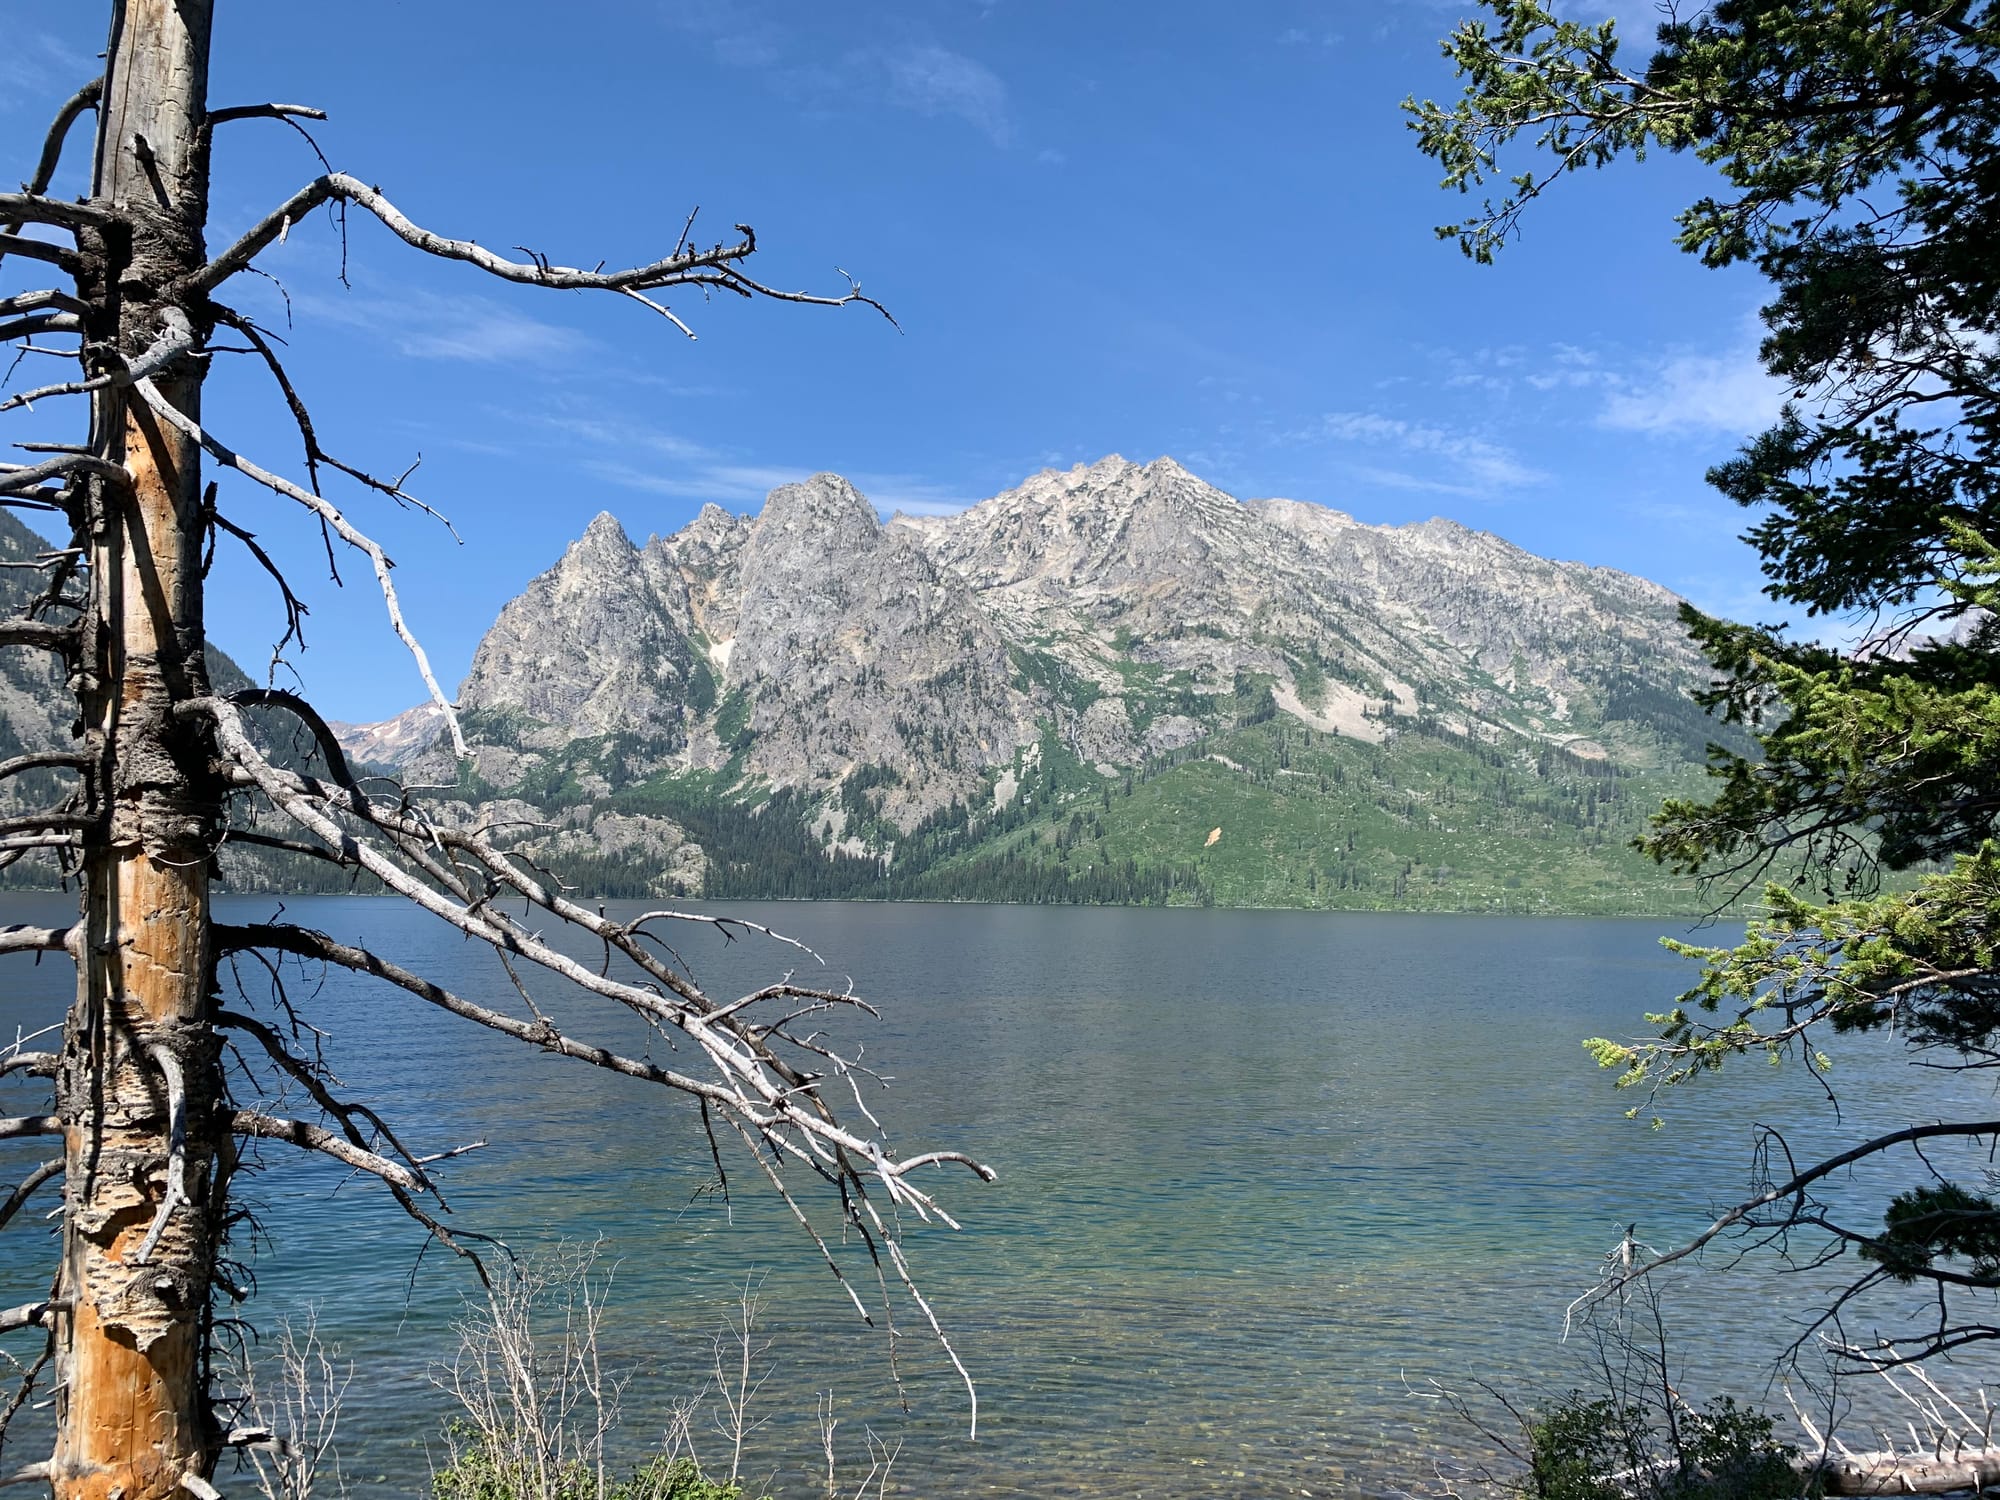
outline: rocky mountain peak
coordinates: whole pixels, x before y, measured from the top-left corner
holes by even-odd
[[[388,720],[364,725],[329,720],[328,726],[349,757],[363,764],[398,765],[406,764],[431,746],[439,737],[443,728],[443,712],[436,704],[428,701],[415,706]]]
[[[688,606],[677,576],[646,564],[614,515],[600,512],[556,564],[505,607],[477,650],[460,695],[461,707],[491,720],[518,720],[524,726],[509,745],[488,744],[478,751],[480,773],[499,786],[518,779],[521,746],[560,743],[575,735],[623,731],[672,745],[682,737],[682,708],[691,653],[686,639]]]
[[[807,481],[776,487],[744,535],[739,557],[738,629],[730,663],[732,680],[781,677],[794,667],[810,667],[810,657],[855,603],[857,583],[883,538],[883,530],[872,505],[842,477],[821,473]]]
[[[874,506],[842,476],[821,472],[804,481],[780,486],[770,492],[751,529],[754,536],[768,537],[778,533],[814,537],[837,547],[866,546],[879,536],[882,527]]]
[[[1252,517],[1238,502],[1164,457],[1140,466],[1115,454],[1092,465],[1040,472],[1018,487],[921,532],[942,565],[982,591],[1020,590],[1104,617],[1141,595],[1211,591],[1219,585],[1218,560],[1256,550],[1248,537]]]
[[[678,549],[684,551],[690,546],[713,548],[738,543],[751,522],[744,517],[732,512],[713,502],[703,505],[694,519],[672,538]]]
[[[619,521],[608,510],[599,512],[588,525],[582,535],[565,550],[559,569],[588,570],[610,566],[626,566],[636,549]]]
[[[608,510],[600,510],[586,527],[581,538],[582,542],[604,544],[615,540],[629,547],[631,543],[618,519]]]
[[[1603,734],[1615,703],[1668,702],[1699,667],[1673,620],[1673,596],[1624,574],[1544,561],[1495,536],[1443,521],[1376,527],[1324,506],[1283,498],[1243,503],[1165,456],[1139,464],[1119,455],[1039,474],[956,515],[880,521],[874,504],[843,477],[826,472],[773,490],[755,517],[708,505],[683,529],[635,551],[622,525],[604,513],[502,615],[481,645],[463,692],[485,778],[503,790],[561,784],[604,799],[625,782],[700,773],[729,797],[790,788],[820,845],[874,855],[949,806],[1001,808],[1029,761],[1058,745],[1071,764],[1106,777],[1141,770],[1243,726],[1277,722],[1318,736],[1383,743],[1416,726],[1476,743],[1558,744]]]

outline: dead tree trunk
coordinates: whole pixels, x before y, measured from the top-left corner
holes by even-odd
[[[60,1265],[47,1298],[0,1314],[0,1333],[42,1326],[57,1376],[55,1454],[0,1481],[47,1480],[60,1500],[210,1500],[213,1464],[227,1443],[268,1441],[247,1429],[225,1436],[209,1406],[214,1291],[238,1137],[315,1152],[380,1179],[424,1230],[463,1254],[431,1167],[472,1147],[420,1155],[257,1009],[238,983],[239,1010],[219,1006],[217,953],[256,955],[282,998],[281,960],[331,966],[555,1056],[694,1098],[720,1176],[719,1130],[738,1139],[866,1317],[834,1247],[853,1243],[893,1336],[892,1286],[904,1288],[961,1374],[964,1369],[908,1271],[896,1213],[953,1224],[917,1175],[948,1163],[993,1176],[962,1152],[894,1153],[861,1095],[866,1071],[834,1049],[814,1018],[869,1009],[851,993],[779,982],[725,1003],[704,993],[657,934],[663,924],[712,920],[669,909],[618,924],[550,878],[527,845],[504,847],[400,789],[363,789],[324,722],[302,698],[270,688],[213,694],[204,661],[202,578],[219,533],[238,540],[279,585],[291,642],[306,609],[252,533],[220,512],[201,460],[312,516],[326,538],[368,559],[392,624],[464,754],[457,716],[402,614],[388,556],[319,487],[324,472],[403,505],[429,510],[401,487],[327,453],[266,332],[217,294],[319,207],[356,208],[409,247],[519,285],[620,295],[693,334],[659,295],[674,288],[820,306],[878,305],[855,285],[829,296],[767,287],[745,273],[755,234],[699,247],[688,216],[670,253],[645,265],[584,270],[533,252],[519,262],[421,226],[363,179],[331,171],[311,181],[211,259],[204,245],[211,127],[234,120],[324,118],[308,106],[254,102],[209,110],[206,93],[213,0],[114,0],[106,72],[63,105],[26,190],[0,194],[0,269],[69,280],[0,296],[0,343],[78,360],[81,377],[0,398],[0,415],[67,397],[91,402],[86,442],[21,444],[37,461],[0,464],[0,505],[62,516],[73,543],[29,563],[50,581],[20,616],[0,621],[0,649],[53,653],[67,665],[81,747],[0,760],[0,780],[34,769],[82,776],[60,805],[0,820],[0,864],[53,851],[83,883],[81,919],[70,929],[0,928],[0,952],[69,950],[79,983],[59,1055],[0,1047],[0,1071],[53,1078],[54,1113],[0,1119],[0,1139],[61,1133],[64,1148],[0,1204],[1,1228],[42,1184],[60,1176],[65,1188]],[[213,856],[231,834],[371,877],[500,955],[531,1019],[483,1005],[357,946],[288,923],[216,929],[208,900]],[[304,447],[305,485],[283,478],[203,428],[199,401],[216,325],[243,339],[284,398]],[[614,1051],[560,1026],[531,997],[523,972],[644,1023],[703,1076]],[[100,115],[92,192],[80,201],[48,196],[71,124],[91,108]],[[298,771],[275,764],[242,716],[249,709],[284,715],[317,749]],[[514,898],[603,948],[603,961],[587,965],[505,908]],[[841,1227],[825,1235],[787,1185],[786,1168],[829,1184]],[[237,1106],[303,1094],[322,1124]],[[228,1098],[219,1062],[224,1035],[234,1040],[245,1099]],[[36,1361],[0,1410],[0,1439],[43,1371]],[[253,798],[287,820],[296,837],[258,827]],[[834,1106],[848,1092],[868,1126],[851,1128]]]
[[[56,1319],[59,1439],[50,1476],[62,1500],[163,1500],[209,1472],[215,1444],[203,1406],[203,1339],[227,1141],[212,1017],[213,967],[208,875],[223,800],[205,722],[175,709],[207,694],[201,615],[203,514],[198,444],[120,386],[93,396],[93,449],[130,476],[88,486],[89,597],[78,658],[84,736],[97,796],[83,858],[83,911],[74,941],[80,977],[57,1074],[67,1197]],[[208,181],[205,105],[212,0],[126,0],[113,11],[92,194],[131,226],[85,237],[83,258],[102,278],[84,340],[93,377],[138,365],[163,342],[202,327],[202,309],[173,302],[174,288],[203,264]],[[152,382],[172,406],[199,421],[200,362],[182,357],[160,368]]]

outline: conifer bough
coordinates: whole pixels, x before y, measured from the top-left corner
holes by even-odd
[[[1666,7],[1651,48],[1632,61],[1616,26],[1564,19],[1542,0],[1483,0],[1486,16],[1462,24],[1443,45],[1465,85],[1455,103],[1408,103],[1421,144],[1462,193],[1481,187],[1519,156],[1500,199],[1438,232],[1484,262],[1516,235],[1525,209],[1568,173],[1657,149],[1691,152],[1715,168],[1717,188],[1681,212],[1678,244],[1710,265],[1750,264],[1770,282],[1761,363],[1791,397],[1777,423],[1709,473],[1711,484],[1758,514],[1747,533],[1777,603],[1861,626],[1858,646],[1839,651],[1778,626],[1731,625],[1687,609],[1682,616],[1716,668],[1705,706],[1757,732],[1758,756],[1710,747],[1713,797],[1669,802],[1640,846],[1679,869],[1708,877],[1721,907],[1765,884],[1745,942],[1732,948],[1669,944],[1703,963],[1702,977],[1643,1042],[1591,1041],[1597,1059],[1646,1093],[1696,1078],[1745,1054],[1796,1057],[1822,1078],[1836,1035],[1874,1031],[1905,1045],[1918,1068],[1981,1074],[2000,1066],[2000,254],[2000,9],[1988,0],[1730,0]],[[1852,1270],[1793,1348],[1822,1337],[1855,1363],[1886,1367],[2000,1339],[2000,1198],[1991,1164],[2000,1124],[1977,1104],[1960,1119],[1913,1073],[1910,1124],[1805,1161],[1775,1132],[1760,1129],[1752,1192],[1664,1260],[1681,1261],[1731,1233]],[[1894,1170],[1907,1187],[1865,1210],[1832,1191],[1851,1166]]]

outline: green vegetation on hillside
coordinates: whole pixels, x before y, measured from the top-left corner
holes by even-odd
[[[904,832],[881,816],[882,801],[901,778],[889,766],[858,767],[825,802],[706,771],[657,774],[595,799],[597,810],[672,818],[707,852],[704,893],[717,898],[921,899],[1573,913],[1687,913],[1697,906],[1691,883],[1667,877],[1631,845],[1662,798],[1698,787],[1701,775],[1669,746],[1701,721],[1700,710],[1681,702],[1646,704],[1647,721],[1615,725],[1621,760],[1510,735],[1495,743],[1469,738],[1432,717],[1402,718],[1383,745],[1315,731],[1275,709],[1269,679],[1248,674],[1224,700],[1235,726],[1141,766],[1104,775],[1048,732],[975,807],[956,801]],[[558,860],[563,876],[597,896],[641,895],[653,888],[659,872],[634,857]],[[555,806],[576,801],[576,775],[549,767],[516,792]]]
[[[1631,773],[1555,750],[1476,745],[1422,722],[1381,746],[1312,731],[1285,716],[1252,711],[1240,727],[1114,779],[1080,767],[1089,782],[1062,793],[1014,828],[992,832],[981,847],[1061,870],[1192,868],[1191,897],[1224,905],[1378,909],[1612,912],[1689,910],[1690,887],[1669,881],[1628,845],[1664,790],[1693,784],[1693,773]]]

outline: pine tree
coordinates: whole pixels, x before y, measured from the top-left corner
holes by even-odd
[[[1680,213],[1678,245],[1710,266],[1751,264],[1769,280],[1761,361],[1792,396],[1780,420],[1708,477],[1756,516],[1748,531],[1774,600],[1814,616],[1863,617],[1872,627],[1858,647],[1834,651],[1775,626],[1734,624],[1684,612],[1717,672],[1704,706],[1757,734],[1755,756],[1711,747],[1712,796],[1668,803],[1641,845],[1664,863],[1706,876],[1721,905],[1765,883],[1761,910],[1738,947],[1673,946],[1702,962],[1702,975],[1648,1045],[1588,1044],[1624,1085],[1657,1092],[1751,1052],[1792,1055],[1819,1069],[1828,1033],[1890,1032],[1922,1060],[1960,1069],[2000,1066],[2000,698],[2000,486],[2000,256],[2000,17],[1991,4],[1870,0],[1730,0],[1660,27],[1642,66],[1627,66],[1616,27],[1564,21],[1538,0],[1485,0],[1492,19],[1465,22],[1443,44],[1466,87],[1454,104],[1407,103],[1420,142],[1461,192],[1485,185],[1510,149],[1533,157],[1480,212],[1438,231],[1483,263],[1517,232],[1527,206],[1566,173],[1659,149],[1693,153],[1716,168],[1724,186]],[[2000,1121],[1959,1120],[1912,1126],[1806,1166],[1721,1218],[1681,1254],[1725,1232],[1819,1225],[1864,1263],[1854,1285],[1921,1283],[1935,1290],[1936,1320],[1867,1353],[1874,1361],[1921,1357],[2000,1334],[1990,1316],[1964,1304],[2000,1289],[2000,1212],[1990,1196],[1933,1177],[1918,1154],[1926,1141],[1995,1142]],[[1879,1156],[1903,1163],[1911,1183],[1870,1224],[1831,1213],[1814,1190],[1842,1165]]]

